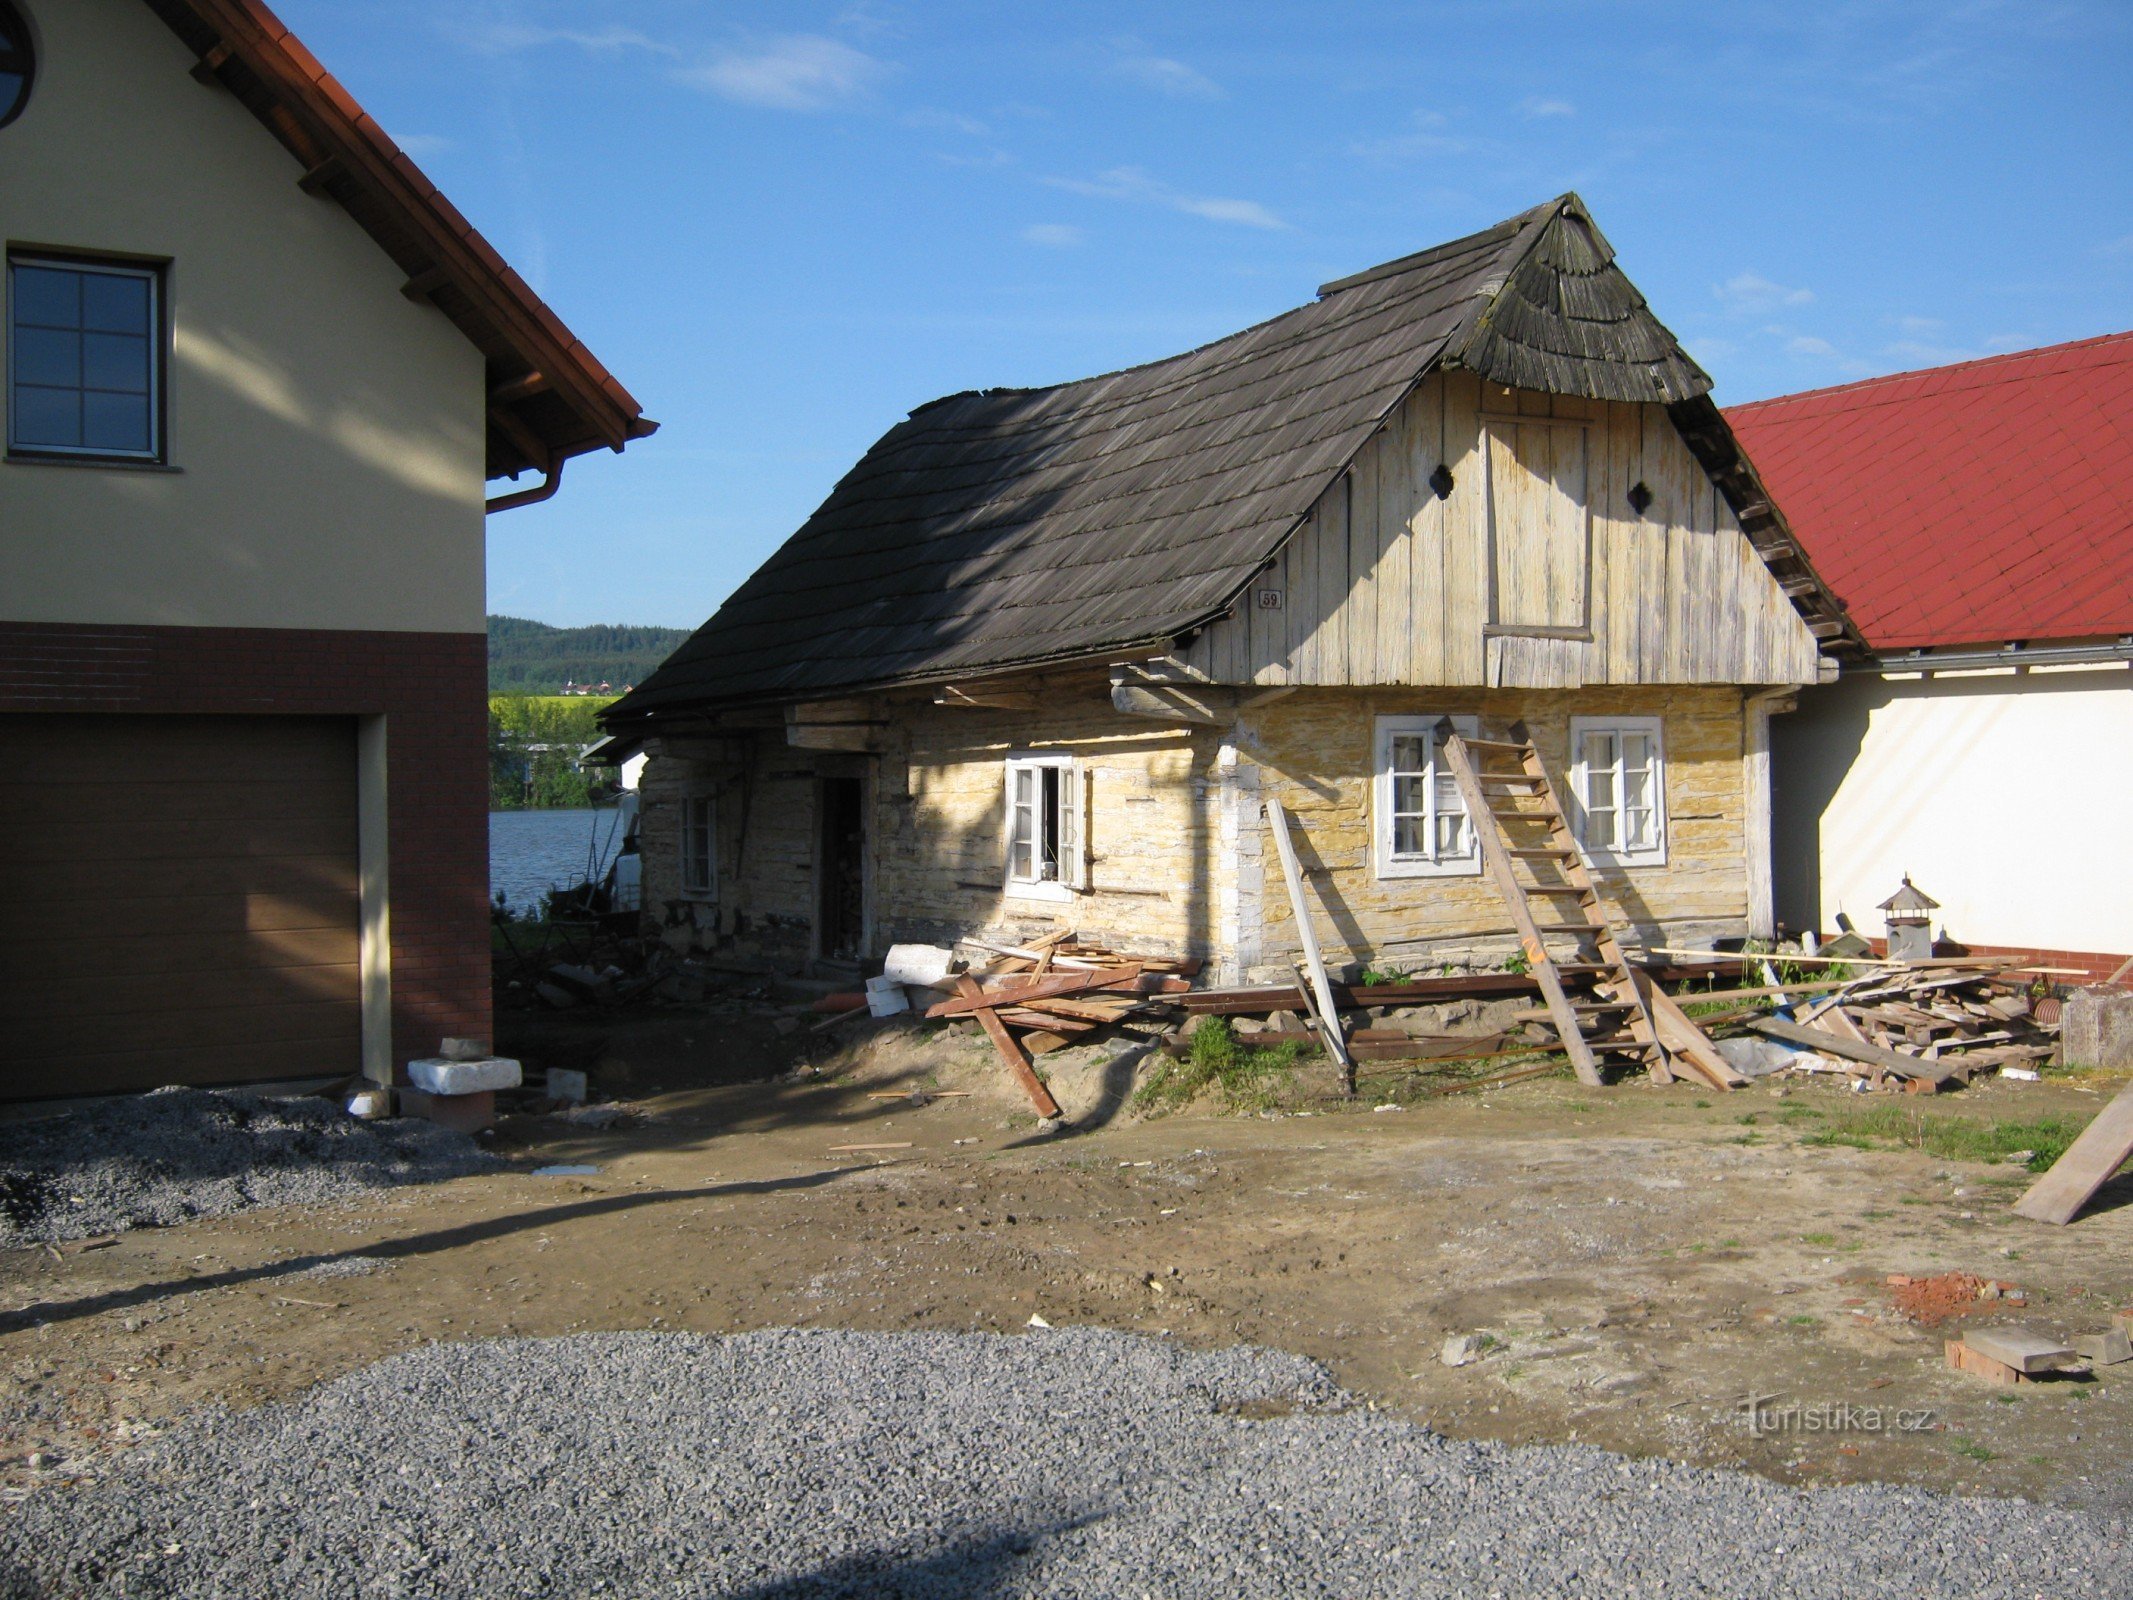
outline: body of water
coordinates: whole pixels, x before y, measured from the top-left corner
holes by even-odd
[[[551,888],[576,883],[605,872],[619,842],[616,810],[606,808],[505,811],[491,811],[489,833],[489,872],[491,897],[501,892],[510,910],[522,914],[538,908],[543,895]]]

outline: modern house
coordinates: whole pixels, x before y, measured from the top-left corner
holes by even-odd
[[[1281,972],[1300,941],[1261,811],[1276,796],[1294,817],[1332,958],[1408,965],[1513,948],[1508,913],[1489,884],[1436,731],[1524,721],[1577,797],[1581,833],[1614,917],[1649,945],[1739,937],[1770,922],[1765,734],[1770,708],[1835,670],[1825,653],[1857,642],[1707,398],[1709,381],[1646,306],[1576,196],[1566,196],[1477,234],[1323,286],[1315,302],[1176,358],[1058,387],[959,394],[920,408],[875,444],[808,521],[660,669],[605,715],[618,748],[650,751],[641,793],[645,912],[675,942],[746,961],[865,960],[893,941],[1073,929],[1121,950],[1201,955],[1219,979]]]
[[[2133,790],[2133,383],[2132,332],[1733,407],[1726,416],[1785,509],[1804,547],[1847,604],[1873,649],[1773,726],[1778,916],[1793,928],[1830,930],[1841,912],[1871,937],[1883,932],[1876,908],[1908,876],[1938,904],[1936,932],[1973,952],[2010,951],[2106,977],[2133,949],[2133,833],[2125,824]]]
[[[0,468],[0,834],[0,1098],[57,1097],[155,1086],[316,1079],[364,1071],[382,1081],[445,1034],[487,1034],[484,514],[550,494],[568,458],[650,433],[637,404],[259,0],[0,0],[0,239],[5,241],[5,442]],[[488,480],[538,475],[484,505]]]

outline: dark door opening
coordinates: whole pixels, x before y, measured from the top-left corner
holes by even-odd
[[[863,780],[855,777],[823,777],[819,782],[818,893],[819,955],[828,960],[854,960],[864,955],[864,878],[865,826]]]

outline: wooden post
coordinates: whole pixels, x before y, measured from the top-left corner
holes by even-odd
[[[1328,1049],[1339,1066],[1344,1093],[1355,1094],[1355,1068],[1340,1027],[1336,1005],[1306,903],[1301,872],[1284,808],[1278,800],[1270,799],[1265,802],[1265,814],[1279,854],[1316,1003],[1318,1023]]]

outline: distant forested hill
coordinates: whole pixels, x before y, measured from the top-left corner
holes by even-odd
[[[603,625],[561,628],[522,618],[492,615],[488,616],[489,686],[492,695],[558,695],[567,682],[597,685],[605,680],[618,694],[625,685],[639,683],[688,636],[689,629]]]

